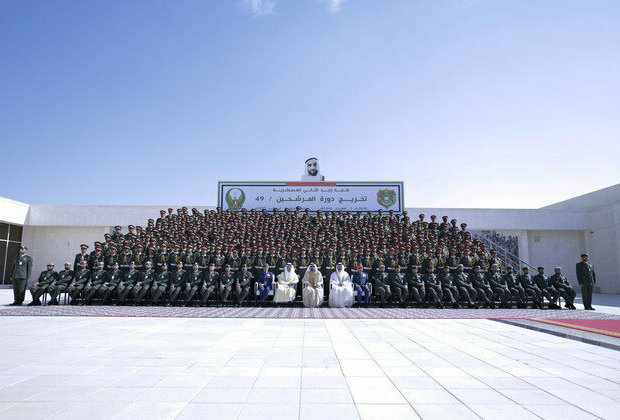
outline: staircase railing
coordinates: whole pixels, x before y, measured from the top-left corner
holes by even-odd
[[[523,267],[527,267],[531,269],[535,269],[535,267],[520,258],[489,238],[481,232],[472,231],[472,236],[486,244],[489,250],[494,249],[497,251],[497,257],[501,260],[503,265],[503,270],[507,265],[511,265],[519,273]]]

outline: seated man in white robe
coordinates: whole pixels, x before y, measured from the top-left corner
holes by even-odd
[[[277,278],[277,284],[276,286],[273,300],[276,304],[282,302],[293,302],[296,296],[296,287],[299,280],[292,263],[287,263],[282,273]]]
[[[303,302],[306,307],[318,307],[322,304],[324,295],[323,286],[323,276],[318,270],[316,264],[311,263],[308,267],[302,281],[303,287]]]
[[[353,303],[353,286],[349,274],[345,271],[342,263],[338,263],[336,267],[336,271],[331,274],[330,279],[329,306],[334,307],[351,307]]]

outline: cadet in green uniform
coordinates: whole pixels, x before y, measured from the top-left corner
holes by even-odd
[[[453,282],[453,279],[450,270],[449,266],[445,265],[447,266],[443,266],[442,271],[439,275],[439,280],[441,284],[442,291],[444,296],[447,296],[450,302],[455,309],[460,308],[458,301],[459,297],[459,293],[457,287]]]
[[[505,308],[509,307],[507,300],[510,295],[510,292],[507,285],[504,280],[500,272],[497,264],[491,264],[490,270],[487,274],[487,279],[490,286],[494,294],[498,294],[497,295],[500,301],[500,307]]]
[[[243,264],[237,276],[235,283],[235,287],[237,300],[237,305],[242,305],[246,299],[250,291],[251,283],[254,277],[248,269],[247,265]]]
[[[32,258],[27,254],[28,248],[22,245],[19,250],[19,255],[16,256],[13,262],[9,277],[13,285],[14,301],[11,305],[14,306],[21,306],[25,298],[25,294],[29,277],[30,277],[32,268]]]
[[[150,304],[157,304],[159,298],[162,294],[166,292],[170,281],[170,273],[168,270],[168,264],[164,262],[161,266],[161,271],[156,277],[153,282],[151,289],[151,300]]]
[[[123,272],[120,268],[119,262],[112,263],[112,268],[108,274],[108,279],[102,284],[97,293],[101,301],[105,304],[110,304],[111,299],[114,291],[116,291],[118,297],[118,290],[119,286],[124,287],[124,283],[125,277]],[[117,302],[115,299],[115,305]]]
[[[585,253],[581,255],[582,261],[576,264],[576,270],[578,282],[581,287],[583,305],[585,310],[595,310],[592,306],[592,297],[594,285],[596,284],[596,276],[592,265],[589,261],[589,256]]]
[[[228,301],[228,297],[232,289],[232,287],[235,281],[235,276],[231,269],[230,264],[225,264],[225,271],[221,274],[220,279],[220,298],[223,305]]]
[[[522,267],[522,273],[517,279],[519,283],[523,288],[526,294],[531,296],[533,300],[532,308],[538,308],[542,309],[542,302],[541,291],[538,287],[533,281],[529,273],[529,267]]]
[[[387,299],[391,296],[390,280],[388,275],[385,271],[385,266],[382,264],[380,264],[374,277],[374,288],[375,294],[379,297],[381,302],[381,306],[384,307],[386,304]]]
[[[82,261],[86,261],[87,265],[87,269],[88,268],[92,267],[91,262],[91,255],[87,253],[87,251],[89,247],[87,244],[80,244],[81,252],[75,255],[74,264],[73,266],[75,271],[79,270],[82,266]]]
[[[152,267],[152,262],[146,259],[145,264],[145,270],[140,279],[136,283],[132,289],[132,294],[134,299],[134,303],[137,305],[141,304],[143,300],[147,293],[150,289],[156,276],[155,270]]]
[[[64,265],[64,270],[60,271],[58,274],[57,280],[50,285],[50,300],[49,305],[59,305],[58,296],[66,291],[69,285],[73,282],[74,274],[73,270],[71,270],[71,263],[67,261]]]
[[[210,295],[217,291],[219,283],[219,274],[215,270],[216,267],[214,263],[210,263],[208,271],[204,274],[204,281],[201,290],[201,305],[206,305]]]
[[[426,300],[425,302],[426,294],[426,289],[423,277],[418,271],[418,266],[412,266],[410,272],[408,281],[409,291],[410,294],[416,302],[418,306],[423,307],[427,307]]]
[[[400,268],[397,263],[393,268],[394,272],[392,273],[390,282],[392,293],[401,306],[406,306],[409,294],[407,280],[404,274],[400,272]]]
[[[70,305],[77,305],[79,302],[79,296],[83,291],[87,283],[90,282],[91,271],[87,269],[87,261],[82,261],[79,269],[75,273],[73,280],[67,288],[67,292],[71,299]]]
[[[203,272],[199,269],[199,264],[197,261],[192,264],[192,270],[188,274],[187,284],[183,294],[186,306],[190,304],[191,300],[197,291],[203,284]]]
[[[170,279],[170,284],[168,292],[169,301],[166,305],[169,306],[174,304],[179,294],[182,290],[186,288],[187,284],[187,272],[183,268],[183,262],[179,260],[176,263],[176,269],[171,272]]]
[[[490,307],[491,309],[495,309],[495,305],[493,299],[493,292],[490,285],[484,275],[480,271],[480,265],[475,265],[470,275],[470,279],[472,284],[476,290],[479,299],[481,299],[484,303],[484,307]]]
[[[118,286],[116,288],[117,296],[117,300],[119,304],[124,305],[126,300],[127,296],[141,279],[141,273],[136,269],[136,265],[134,261],[130,261],[129,268],[125,275],[123,280],[119,282]]]
[[[513,267],[509,265],[506,268],[506,272],[503,276],[504,282],[507,286],[509,290],[511,295],[516,299],[518,308],[523,308],[527,306],[524,304],[525,296],[525,290],[520,284],[517,279],[516,275],[513,271]]]
[[[553,286],[550,285],[547,278],[544,274],[544,267],[537,267],[538,273],[534,278],[533,276],[533,280],[538,287],[541,291],[541,295],[548,299],[548,309],[560,309],[560,307],[555,303],[558,299],[559,295]],[[543,302],[541,299],[541,305]]]
[[[462,297],[466,299],[468,303],[468,308],[472,308],[477,309],[478,305],[476,304],[477,300],[477,293],[469,278],[468,274],[464,272],[464,266],[459,263],[456,267],[456,271],[454,274],[454,283],[458,288],[460,297]]]
[[[108,272],[104,268],[103,264],[99,263],[98,267],[92,273],[84,287],[84,299],[81,305],[86,304],[90,304],[99,290],[103,285],[103,284],[108,282]]]
[[[40,297],[46,293],[49,293],[51,297],[52,284],[57,280],[57,274],[54,270],[54,263],[49,263],[46,270],[40,273],[38,280],[31,286],[29,290],[32,296],[32,301],[28,306],[37,306],[41,305]]]
[[[555,267],[554,272],[554,275],[548,278],[550,282],[557,291],[560,296],[565,299],[565,307],[569,309],[575,310],[576,308],[573,303],[575,298],[576,294],[570,283],[567,278],[563,275],[561,271],[561,267]]]
[[[426,265],[426,272],[423,276],[427,293],[432,297],[436,304],[437,308],[442,309],[444,308],[442,301],[443,296],[442,287],[441,283],[437,276],[434,272],[434,265]]]

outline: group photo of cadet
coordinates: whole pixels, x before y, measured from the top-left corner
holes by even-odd
[[[503,263],[495,249],[487,249],[486,244],[472,237],[464,222],[459,227],[456,220],[443,216],[440,223],[433,214],[427,222],[423,213],[413,222],[406,213],[317,212],[313,214],[308,210],[239,211],[206,210],[202,213],[184,208],[163,210],[157,220],[149,219],[146,227],[129,225],[126,232],[118,225],[89,251],[89,244],[82,244],[73,262],[67,261],[57,268],[51,261],[30,287],[32,306],[68,304],[77,305],[247,306],[252,305],[328,307],[376,306],[383,307],[521,308],[558,309],[573,309],[576,292],[560,267],[555,267],[549,275],[542,266],[531,270],[525,265],[519,269]],[[27,247],[22,246],[11,270],[16,306],[23,303],[32,264]],[[596,277],[587,254],[583,254],[576,270],[585,309],[592,310],[591,299]]]

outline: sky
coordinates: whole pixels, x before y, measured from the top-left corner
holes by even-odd
[[[404,181],[406,207],[536,208],[620,182],[620,1],[523,0],[271,0],[0,1],[0,196],[35,204],[216,205],[218,181],[299,181],[305,159],[316,155],[327,181]]]

